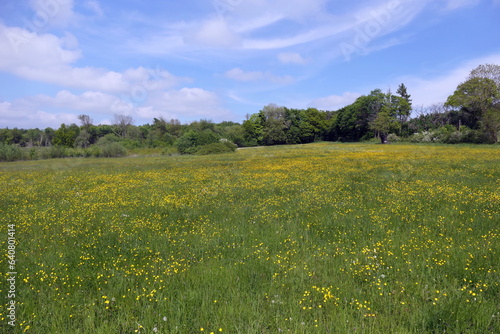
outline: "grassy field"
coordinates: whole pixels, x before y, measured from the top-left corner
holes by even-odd
[[[0,294],[5,305],[0,311],[0,332],[57,333],[483,333],[500,333],[500,146],[389,145],[320,143],[307,145],[240,149],[237,153],[217,156],[133,157],[114,159],[60,159],[0,164],[1,204],[0,248],[7,256],[10,223],[16,238],[15,298],[7,298],[11,281],[2,280]],[[9,301],[16,300],[16,327],[9,326]],[[9,257],[0,257],[0,270],[9,278]]]

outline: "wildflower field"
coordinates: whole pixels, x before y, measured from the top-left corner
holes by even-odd
[[[500,146],[391,145],[318,143],[305,145],[239,149],[235,154],[211,156],[158,156],[109,159],[60,159],[0,164],[1,199],[0,270],[9,278],[8,236],[11,229],[15,237],[15,298],[6,298],[13,284],[4,278],[1,283],[0,333],[281,333],[500,333]],[[9,324],[9,302],[15,299],[15,326]]]

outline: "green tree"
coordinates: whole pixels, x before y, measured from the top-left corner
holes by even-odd
[[[55,130],[49,127],[45,129],[44,128],[43,141],[43,146],[48,146],[52,145],[52,141],[54,137],[55,133]]]
[[[403,98],[392,95],[390,90],[385,96],[381,107],[375,118],[370,122],[370,128],[377,132],[382,144],[387,143],[387,138],[388,134],[395,131],[399,129],[401,125],[398,121],[397,117],[398,113],[398,109],[401,104],[407,101]]]
[[[330,136],[328,136],[334,140],[349,141],[355,141],[368,139],[373,137],[374,133],[370,124],[376,117],[383,107],[386,96],[380,89],[375,89],[368,95],[364,95],[358,98],[354,103],[339,110],[333,123]]]
[[[500,65],[492,64],[485,64],[483,65],[479,65],[478,67],[471,71],[469,75],[468,80],[475,78],[485,78],[493,80],[497,86],[500,86]]]
[[[86,129],[82,129],[79,134],[75,139],[74,145],[77,147],[87,148],[90,144],[91,135]]]
[[[245,140],[245,131],[243,126],[239,124],[235,124],[233,125],[229,125],[224,127],[222,133],[222,137],[227,139],[234,143],[238,146],[244,146]]]
[[[398,101],[395,102],[397,106],[396,107],[396,115],[401,125],[407,122],[411,114],[412,104],[411,105],[412,100],[410,99],[411,95],[409,95],[407,91],[407,87],[402,83],[401,83],[398,88],[396,92],[399,96],[394,96]]]
[[[73,147],[76,139],[79,134],[80,130],[76,124],[72,124],[67,126],[63,123],[58,130],[55,131],[53,137],[52,144],[59,146]]]
[[[490,142],[498,142],[497,133],[500,127],[500,116],[498,115],[500,111],[500,86],[495,83],[491,78],[476,77],[471,78],[465,82],[460,84],[452,95],[448,97],[446,105],[454,107],[458,107],[463,109],[472,115],[473,119],[488,137]]]
[[[285,144],[287,139],[286,132],[290,126],[290,122],[286,118],[286,108],[275,104],[269,104],[263,108],[260,112],[261,118],[263,122],[262,137],[263,135],[263,145],[274,145]]]
[[[260,112],[259,114],[254,114],[248,117],[248,119],[244,121],[242,125],[244,132],[244,146],[254,146],[261,145],[263,140],[263,127],[262,120]]]

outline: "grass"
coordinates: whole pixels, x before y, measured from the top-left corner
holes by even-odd
[[[500,333],[500,150],[498,146],[395,145],[321,143],[317,144],[243,149],[234,154],[214,156],[159,156],[100,159],[58,159],[0,164],[2,226],[0,248],[7,252],[7,224],[16,225],[16,327],[8,326],[6,307],[0,310],[0,332],[57,333],[428,333]],[[0,258],[1,272],[8,272],[8,257]],[[6,297],[8,286],[4,280],[0,294]]]

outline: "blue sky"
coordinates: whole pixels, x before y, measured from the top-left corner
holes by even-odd
[[[131,115],[136,125],[151,123],[154,117],[175,118],[185,123],[201,119],[242,122],[247,114],[256,113],[269,103],[295,108],[315,107],[322,110],[336,110],[377,88],[395,91],[400,83],[405,83],[415,106],[427,106],[444,101],[477,65],[488,63],[500,64],[500,0],[393,0],[387,1],[307,0],[222,0],[150,1],[128,0],[117,1],[91,0],[1,0],[0,8],[0,127],[38,128],[57,127],[62,123],[78,123],[77,114],[89,114],[96,124],[112,123],[115,115]]]

